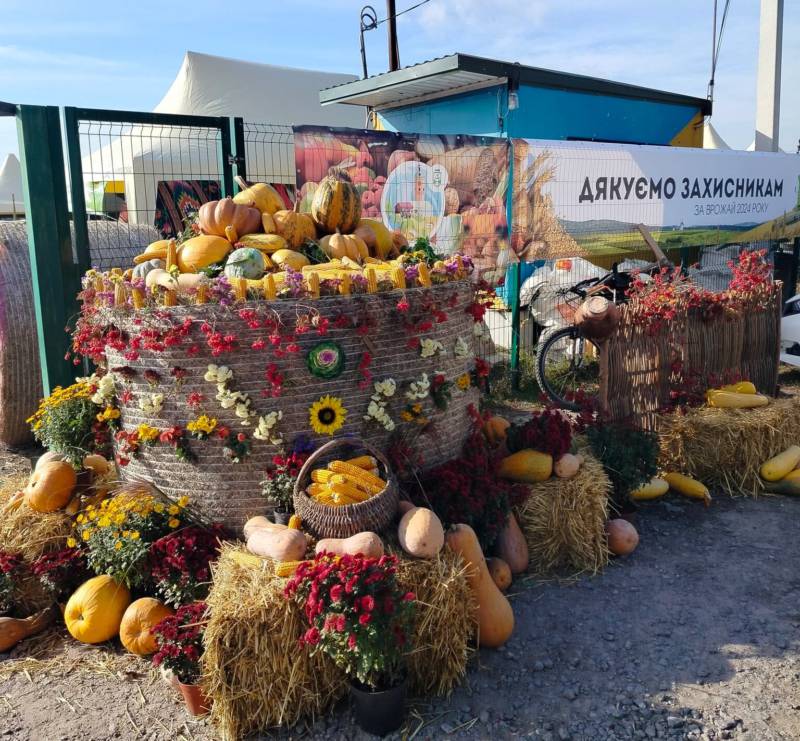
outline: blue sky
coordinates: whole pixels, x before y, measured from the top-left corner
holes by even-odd
[[[358,16],[363,0],[303,0],[236,4],[197,0],[177,3],[143,0],[125,5],[93,0],[0,0],[0,101],[149,110],[158,102],[176,74],[186,50],[291,66],[359,73]],[[433,0],[399,19],[401,63],[407,64],[458,51],[649,86],[704,97],[709,73],[712,0],[570,0]],[[759,0],[732,0],[717,77],[714,125],[733,148],[745,148],[753,139]],[[786,151],[795,152],[800,131],[800,2],[789,0],[785,10],[781,144]],[[385,25],[366,35],[371,73],[386,70]],[[16,148],[16,134],[10,119],[0,119],[0,157]],[[398,0],[398,10],[409,6],[416,0]],[[383,18],[385,5],[379,0],[374,4]]]

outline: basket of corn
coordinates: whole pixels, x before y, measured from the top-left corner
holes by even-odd
[[[293,495],[295,512],[302,518],[303,527],[319,538],[346,538],[364,531],[379,532],[387,527],[396,513],[399,496],[397,483],[383,454],[367,442],[354,438],[341,438],[328,441],[308,457],[297,478]]]

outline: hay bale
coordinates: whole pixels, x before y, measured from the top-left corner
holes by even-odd
[[[767,460],[800,440],[800,397],[771,399],[769,406],[752,409],[720,409],[705,407],[691,409],[682,414],[669,414],[659,415],[657,426],[661,450],[661,464],[664,468],[685,473],[703,482],[707,487],[724,490],[732,496],[742,495],[756,497],[765,492],[759,476],[759,468]]]
[[[436,559],[426,560],[410,559],[397,552],[400,559],[397,576],[404,589],[415,593],[417,600],[413,649],[408,658],[410,691],[421,696],[449,694],[465,675],[477,628],[472,592],[466,577],[467,568],[460,556],[445,548]]]
[[[292,725],[303,719],[311,720],[331,707],[347,690],[346,677],[321,652],[312,657],[308,649],[297,644],[307,625],[298,605],[282,596],[287,579],[275,577],[267,561],[257,565],[236,561],[239,554],[247,552],[241,544],[225,544],[214,571],[214,582],[207,601],[211,609],[205,635],[204,684],[214,702],[210,717],[224,739],[235,739],[280,725]],[[409,680],[412,691],[425,694],[449,692],[465,674],[475,628],[470,590],[461,558],[445,551],[435,560],[421,561],[402,558],[397,576],[404,589],[415,592],[419,603],[415,626],[414,649],[409,658]]]
[[[609,556],[604,526],[608,517],[608,497],[611,491],[611,483],[601,464],[587,449],[583,449],[584,463],[575,477],[568,479],[553,478],[530,486],[530,497],[517,509],[517,516],[528,545],[530,557],[529,571],[541,575],[565,569],[577,572],[597,573],[605,567]]]

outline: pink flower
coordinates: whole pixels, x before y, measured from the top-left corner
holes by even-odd
[[[303,637],[303,641],[311,645],[315,645],[319,643],[320,639],[320,632],[315,626],[306,631]]]
[[[357,646],[357,642],[356,638],[354,634],[350,634],[348,637],[348,646],[350,650],[355,650],[356,646]]]
[[[407,300],[404,298],[397,302],[396,309],[402,313],[406,313],[409,309],[410,305]]]
[[[371,614],[364,611],[359,617],[359,625],[365,626],[369,624],[371,620]]]

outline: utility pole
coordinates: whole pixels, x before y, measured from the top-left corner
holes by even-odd
[[[396,23],[396,13],[395,0],[387,0],[387,23],[388,45],[389,71],[394,71],[400,69],[399,50]]]
[[[761,0],[758,67],[757,76],[756,125],[754,147],[755,151],[778,151],[779,145],[780,94],[781,80],[782,33],[783,25],[783,0]]]

